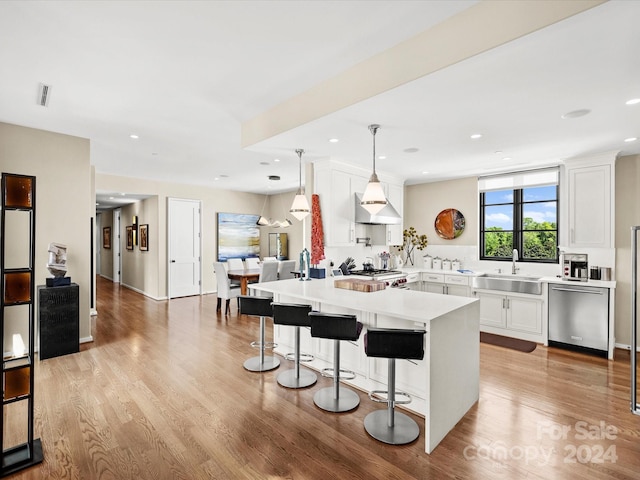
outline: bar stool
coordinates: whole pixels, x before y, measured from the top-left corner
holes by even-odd
[[[387,410],[378,410],[367,415],[364,420],[364,427],[368,434],[379,441],[389,444],[398,445],[409,443],[419,437],[419,428],[416,422],[408,416],[399,412],[395,412],[395,405],[411,403],[411,398],[409,394],[395,390],[395,359],[420,360],[424,358],[424,330],[387,329],[369,328],[365,336],[365,352],[368,357],[388,358],[388,391],[374,390],[369,393],[369,398],[375,402],[387,403]],[[387,398],[383,399],[375,398],[376,394],[386,394]],[[397,395],[404,396],[406,400],[396,400]]]
[[[295,326],[295,335],[294,352],[285,354],[285,359],[294,361],[294,368],[279,373],[277,377],[277,382],[281,385],[288,388],[302,388],[310,386],[316,383],[317,379],[317,374],[306,369],[300,369],[300,362],[307,362],[313,360],[314,356],[300,353],[300,327],[310,327],[311,323],[309,315],[312,309],[310,305],[292,304],[272,303],[274,324]]]
[[[360,401],[358,394],[354,391],[340,386],[340,379],[355,379],[355,372],[340,369],[340,340],[354,341],[359,338],[362,328],[362,323],[358,322],[356,315],[349,315],[331,314],[319,312],[312,312],[308,314],[311,319],[311,337],[334,339],[334,367],[323,369],[322,376],[333,376],[333,386],[319,390],[314,396],[314,403],[320,408],[332,412],[343,412],[351,410],[357,407]]]
[[[257,316],[260,318],[260,341],[250,343],[253,348],[259,348],[260,352],[259,356],[253,357],[244,362],[244,368],[250,371],[256,372],[260,372],[272,370],[278,367],[280,363],[279,359],[273,356],[265,356],[265,349],[271,349],[277,346],[274,342],[265,342],[265,317],[272,317],[272,299],[268,297],[250,296],[239,296],[240,306],[240,315]]]

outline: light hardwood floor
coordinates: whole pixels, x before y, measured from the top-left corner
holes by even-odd
[[[40,361],[35,367],[35,430],[43,445],[45,462],[10,478],[29,479],[357,479],[638,479],[640,474],[640,418],[629,413],[629,353],[620,351],[615,362],[541,346],[529,354],[481,344],[480,400],[429,456],[424,451],[423,419],[420,438],[410,446],[388,446],[371,439],[363,429],[364,416],[381,405],[373,403],[360,391],[361,405],[351,413],[329,414],[314,407],[312,396],[318,388],[330,385],[330,379],[321,379],[316,386],[302,390],[289,390],[276,385],[277,370],[261,374],[244,371],[242,361],[256,353],[248,344],[258,336],[258,320],[237,316],[235,303],[229,317],[215,313],[216,297],[212,295],[157,302],[98,277],[98,315],[94,327],[94,343],[83,345],[81,353]],[[290,368],[284,360],[279,369]]]

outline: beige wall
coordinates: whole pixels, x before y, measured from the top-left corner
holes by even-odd
[[[478,231],[478,208],[477,177],[470,177],[463,179],[415,185],[405,187],[404,218],[404,228],[414,227],[419,234],[427,234],[429,245],[477,245]],[[439,237],[435,231],[434,220],[441,211],[448,208],[455,208],[465,216],[465,230],[458,238],[451,240],[446,240]]]
[[[621,157],[616,161],[616,179],[615,192],[616,216],[615,220],[616,230],[615,234],[616,242],[616,272],[615,329],[616,343],[631,344],[631,324],[630,320],[631,310],[631,235],[630,226],[640,225],[640,155]]]
[[[90,306],[91,288],[91,218],[95,215],[89,151],[90,140],[7,124],[0,122],[0,168],[2,172],[32,175],[36,177],[36,236],[35,285],[45,284],[45,278],[50,275],[46,267],[48,256],[47,249],[50,242],[66,244],[68,248],[68,275],[80,288],[80,339],[87,340],[91,338]]]
[[[202,202],[202,274],[203,294],[215,291],[216,285],[212,267],[216,254],[216,212],[222,212],[259,214],[264,211],[264,215],[283,220],[293,199],[294,192],[272,196],[265,201],[264,195],[216,189],[200,186],[178,184],[100,174],[96,174],[96,191],[118,191],[153,196],[153,199],[131,205],[123,208],[121,219],[123,240],[125,226],[131,224],[131,219],[134,214],[139,215],[139,223],[149,223],[150,243],[149,252],[140,252],[137,245],[133,251],[127,251],[123,246],[121,253],[123,261],[122,276],[122,283],[147,294],[150,298],[167,298],[167,208],[168,198],[176,198],[198,200]],[[289,236],[290,251],[298,251],[302,249],[302,227],[300,222],[288,215],[294,225],[284,230],[265,227],[261,229],[262,256],[266,255],[268,246],[268,232],[273,231],[285,231]],[[109,274],[103,267],[102,274],[109,278]]]

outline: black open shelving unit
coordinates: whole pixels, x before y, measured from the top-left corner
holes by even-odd
[[[42,462],[43,458],[41,439],[34,439],[34,337],[35,333],[34,314],[34,281],[36,197],[36,178],[32,176],[2,173],[1,185],[0,236],[0,331],[2,341],[2,399],[3,411],[0,417],[0,441],[1,457],[0,478]],[[5,423],[19,421],[23,421],[6,412],[16,402],[26,402],[26,437],[24,442],[6,446],[8,436]],[[10,259],[11,268],[7,268],[7,246],[10,241],[11,245],[28,244],[27,259]],[[16,347],[7,348],[9,338],[14,346],[14,334],[28,330],[28,338],[23,340],[24,348],[16,352]],[[16,223],[7,228],[7,215],[16,215]],[[14,315],[8,320],[8,309],[14,309]],[[17,267],[12,265],[22,260],[25,263]],[[25,226],[24,231],[14,225]]]

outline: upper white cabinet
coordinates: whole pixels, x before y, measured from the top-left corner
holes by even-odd
[[[402,244],[402,225],[380,225],[366,226],[355,223],[355,193],[363,193],[366,188],[369,178],[366,171],[348,165],[331,162],[326,162],[314,165],[314,192],[319,195],[321,205],[326,245],[330,247],[349,246],[355,245],[357,237],[369,237],[374,244],[383,245],[397,245]],[[402,216],[402,210],[404,193],[402,185],[383,182],[389,199],[398,213]]]
[[[564,239],[560,243],[573,248],[614,248],[614,209],[615,153],[602,155],[583,159],[565,160],[565,178],[562,184],[566,190],[565,198],[567,203],[567,222]]]

